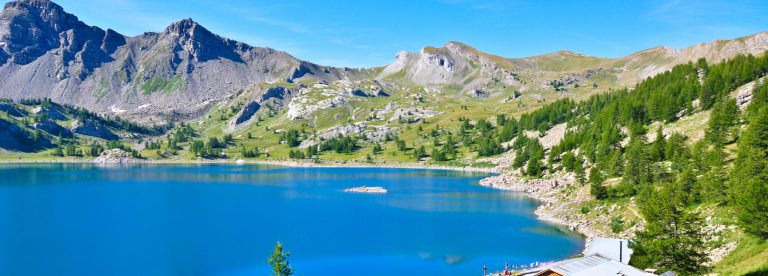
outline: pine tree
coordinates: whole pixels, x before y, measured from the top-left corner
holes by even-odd
[[[294,269],[291,267],[288,259],[290,255],[288,252],[285,252],[281,243],[277,241],[277,243],[272,254],[268,260],[269,265],[272,267],[273,275],[278,276],[289,276],[294,274]]]
[[[707,236],[702,231],[703,220],[697,214],[685,212],[683,202],[687,196],[677,185],[668,184],[659,191],[648,193],[641,210],[647,222],[644,229],[636,233],[636,239],[630,242],[630,247],[634,250],[631,265],[642,268],[656,268],[662,271],[670,270],[682,275],[701,275],[709,269],[704,265],[709,261],[706,251],[707,247],[705,241]]]
[[[590,171],[589,179],[590,185],[590,192],[596,199],[600,200],[608,198],[608,193],[607,189],[603,184],[604,180],[602,174],[598,168],[594,167]]]
[[[575,159],[574,168],[574,170],[573,170],[576,176],[577,183],[581,185],[584,185],[586,181],[585,169],[583,165],[583,161],[581,157],[580,156]]]
[[[663,134],[663,127],[659,126],[656,133],[656,138],[653,143],[651,149],[650,154],[650,158],[655,161],[661,161],[666,160],[665,157],[666,140]]]
[[[563,168],[567,171],[572,172],[575,170],[576,158],[576,157],[572,151],[568,151],[570,152],[565,153],[562,158],[562,163],[561,161]]]
[[[448,161],[444,152],[436,148],[434,148],[433,150],[432,148],[431,156],[430,154],[432,160],[435,161]]]
[[[768,171],[767,167],[768,149],[768,106],[760,109],[757,116],[751,120],[740,140],[738,150],[738,154],[731,179],[731,187],[730,191],[738,208],[738,218],[742,227],[747,231],[763,237],[768,238],[768,184]]]
[[[376,155],[380,154],[382,151],[383,150],[380,144],[378,143],[376,143],[372,148],[372,153]]]
[[[726,101],[718,101],[713,107],[706,131],[705,131],[707,140],[717,147],[722,147],[728,140],[731,130],[736,124],[738,119],[739,111],[738,107],[734,99],[731,99]]]
[[[620,188],[620,193],[625,196],[633,195],[640,189],[642,185],[650,184],[652,177],[652,173],[651,162],[645,149],[646,145],[644,139],[640,138],[630,140],[625,157],[626,163]]]
[[[420,146],[414,150],[414,158],[416,161],[420,161],[422,158],[426,156],[426,150],[424,146]]]

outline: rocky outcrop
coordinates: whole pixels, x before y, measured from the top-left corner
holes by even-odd
[[[240,124],[247,121],[251,119],[254,114],[260,109],[261,105],[257,102],[253,101],[245,105],[239,114],[235,121],[235,124]]]
[[[91,120],[80,121],[78,120],[72,123],[72,132],[80,134],[100,138],[107,140],[117,140],[119,137],[111,131],[104,125],[98,122]]]
[[[442,114],[442,112],[436,111],[428,108],[408,107],[403,108],[398,108],[393,111],[388,121],[391,122],[403,121],[410,122],[416,122]],[[388,114],[385,109],[378,114]]]
[[[71,130],[65,128],[54,122],[50,120],[44,120],[34,124],[35,128],[46,132],[54,136],[59,136],[67,138],[68,137],[72,137],[73,134]]]
[[[730,96],[736,100],[737,104],[741,110],[745,110],[749,104],[752,100],[753,96],[753,90],[757,84],[761,84],[766,81],[767,77],[763,77],[755,81],[750,82],[736,89]]]
[[[302,106],[293,104],[297,101],[292,101],[289,105],[289,109],[287,113],[288,117],[292,120],[301,119],[310,119],[313,113],[319,110],[329,109],[339,107],[345,105],[348,101],[347,99],[341,96],[336,96],[336,97],[320,100],[313,104],[309,105]]]
[[[32,110],[32,113],[46,117],[53,120],[66,120],[67,118],[65,114],[66,112],[61,109],[60,106],[56,105],[52,105],[50,106],[45,108],[41,107],[37,107]]]
[[[363,123],[355,123],[357,124],[343,125],[338,125],[319,132],[316,137],[302,141],[300,148],[306,148],[310,146],[316,145],[319,141],[326,140],[343,136],[349,136],[360,135],[364,136],[366,140],[376,142],[384,141],[388,137],[393,137],[399,135],[400,131],[397,127],[377,126],[369,126]]]
[[[376,186],[370,186],[372,187],[366,186],[358,186],[360,187],[356,187],[345,189],[344,192],[357,193],[366,193],[383,194],[388,193],[388,189],[387,191],[384,187]]]
[[[462,85],[463,90],[472,94],[476,91],[483,91],[483,97],[492,92],[498,92],[511,86],[518,86],[522,84],[514,71],[516,66],[506,59],[491,55],[485,54],[459,42],[449,42],[440,48],[426,47],[417,53],[410,53],[403,51],[397,53],[394,62],[383,69],[377,78],[384,79],[403,74],[407,80],[416,84],[425,86],[432,85]]]
[[[0,148],[11,151],[31,152],[45,148],[50,148],[52,145],[50,141],[43,137],[34,138],[32,134],[15,124],[4,119],[0,119]]]
[[[131,153],[130,153],[118,148],[114,149],[106,150],[101,153],[99,157],[94,160],[95,163],[124,163],[135,162],[136,160],[132,157]]]

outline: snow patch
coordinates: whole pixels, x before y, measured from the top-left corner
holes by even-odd
[[[112,111],[111,112],[118,114],[126,112],[126,110],[121,109],[116,106],[117,105],[113,105],[108,108]]]

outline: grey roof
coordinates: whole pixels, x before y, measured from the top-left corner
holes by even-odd
[[[652,274],[635,268],[599,254],[593,254],[585,257],[566,260],[555,263],[535,275],[541,275],[547,271],[552,271],[562,275],[571,276],[593,276],[602,275],[625,276],[639,276],[654,275]]]
[[[585,255],[599,254],[606,257],[619,261],[620,259],[623,264],[628,264],[632,254],[632,250],[628,246],[628,240],[620,239],[609,238],[595,237],[587,246],[586,250]],[[620,247],[622,248],[621,253],[621,258],[619,258]]]

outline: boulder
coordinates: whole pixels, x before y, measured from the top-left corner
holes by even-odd
[[[123,150],[118,148],[107,150],[103,151],[100,156],[95,159],[94,162],[99,163],[126,163],[135,161],[129,152]]]

